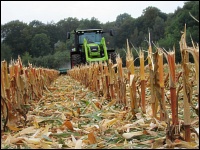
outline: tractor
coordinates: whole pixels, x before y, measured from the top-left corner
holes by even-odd
[[[103,29],[87,29],[83,30],[75,30],[72,32],[74,35],[75,39],[74,46],[76,46],[72,49],[70,53],[71,67],[72,68],[81,64],[87,64],[85,63],[104,61],[108,61],[109,57],[115,64],[116,59],[115,61],[116,56],[115,49],[109,49],[107,48],[105,39],[103,36],[104,33],[109,33],[111,37],[112,35],[113,37],[113,31],[112,29],[108,31],[110,32],[104,32]],[[70,39],[70,32],[67,32],[67,39]]]

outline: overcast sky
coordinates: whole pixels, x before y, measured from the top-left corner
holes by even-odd
[[[150,6],[156,7],[162,11],[160,12],[169,13],[173,13],[178,7],[182,8],[185,1],[1,1],[1,23],[2,25],[9,22],[14,20],[18,20],[23,22],[28,23],[34,20],[38,20],[46,24],[52,21],[55,23],[66,18],[71,17],[79,19],[79,20],[84,19],[89,19],[89,20],[93,17],[97,18],[101,23],[103,23],[115,21],[117,16],[124,13],[128,13],[130,15],[134,18],[136,18],[142,15],[143,10]]]

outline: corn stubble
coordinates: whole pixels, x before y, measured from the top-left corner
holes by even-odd
[[[87,140],[77,139],[71,135],[75,144],[75,148],[81,148],[84,142],[91,146],[97,146],[104,148],[102,139],[99,135],[108,136],[108,129],[112,129],[114,133],[109,133],[111,137],[107,141],[113,141],[112,137],[116,136],[120,139],[117,143],[109,145],[110,148],[120,145],[120,142],[129,148],[134,148],[134,144],[138,142],[136,137],[145,136],[147,139],[149,135],[155,137],[160,133],[159,128],[166,128],[166,137],[158,138],[154,140],[150,139],[142,142],[147,145],[152,144],[153,149],[165,143],[169,148],[179,144],[185,146],[185,142],[191,142],[191,108],[199,112],[199,105],[195,106],[191,103],[193,102],[192,91],[194,88],[190,82],[192,80],[197,85],[198,103],[199,104],[199,47],[193,43],[193,47],[188,47],[186,43],[186,26],[181,37],[180,44],[180,49],[182,61],[181,66],[175,63],[175,49],[168,51],[156,45],[154,53],[150,40],[150,34],[149,32],[148,51],[148,55],[145,59],[144,50],[140,50],[138,55],[140,64],[139,68],[134,65],[135,60],[127,38],[126,44],[127,48],[126,55],[126,67],[122,68],[122,59],[118,53],[115,65],[109,58],[108,62],[98,62],[77,66],[68,71],[68,76],[80,83],[87,89],[96,93],[98,100],[89,100],[85,98],[87,94],[81,94],[81,90],[74,95],[66,97],[74,102],[79,100],[88,104],[82,109],[79,102],[75,111],[69,107],[68,109],[70,112],[69,116],[74,116],[74,118],[67,118],[64,116],[65,121],[61,126],[73,132],[77,131],[86,133]],[[22,66],[20,57],[17,62],[12,62],[9,67],[9,74],[7,71],[8,66],[6,62],[2,60],[1,75],[1,88],[5,89],[1,91],[1,97],[2,113],[6,121],[4,125],[4,130],[6,126],[16,131],[10,123],[8,122],[17,118],[11,114],[14,112],[26,117],[25,109],[33,100],[40,99],[43,94],[43,88],[45,88],[58,76],[57,72],[40,68],[33,68],[30,63],[27,68]],[[87,130],[81,131],[73,126],[73,119],[81,120],[85,116],[92,117],[93,120],[99,121],[99,126],[91,127],[88,125]],[[183,114],[184,130],[182,131],[181,117],[179,119],[179,103],[181,96],[181,92],[183,93],[184,109]],[[191,79],[190,75],[191,71],[189,61],[189,53],[191,53],[194,59],[195,79]],[[145,124],[143,116],[150,116],[151,124]],[[138,123],[143,130],[136,131]],[[163,64],[163,55],[167,61],[167,64]],[[131,143],[126,140],[135,139],[135,143]],[[95,114],[90,112],[95,109]],[[145,60],[148,60],[146,67]],[[101,112],[96,116],[96,112]],[[103,118],[109,115],[109,118]],[[114,109],[118,106],[118,110]]]
[[[4,124],[3,130],[6,131],[6,129],[11,129],[18,130],[18,128],[15,128],[16,124],[19,121],[20,117],[18,116],[22,116],[25,119],[20,121],[24,122],[25,126],[27,117],[26,115],[31,107],[31,102],[34,101],[38,100],[42,97],[43,91],[59,74],[58,71],[49,69],[37,68],[33,68],[31,64],[30,63],[28,67],[23,67],[20,56],[17,60],[18,61],[13,61],[12,60],[8,67],[8,65],[6,61],[2,61],[1,64],[1,106],[3,111],[2,112],[3,118],[5,119]]]

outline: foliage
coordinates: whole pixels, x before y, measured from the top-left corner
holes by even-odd
[[[2,44],[1,45],[1,61],[6,60],[8,63],[10,61],[12,56],[12,52],[11,47],[7,45],[4,43]]]
[[[56,43],[55,42],[54,49],[55,52],[60,51],[62,52],[67,50],[67,48],[66,43],[59,41]]]
[[[124,19],[123,20],[123,21],[119,23],[118,24],[122,25],[118,28],[116,30],[117,34],[116,32],[116,37],[114,42],[116,43],[116,47],[122,48],[122,46],[123,48],[127,38],[129,39],[131,34],[129,33],[133,33],[133,25],[132,25],[134,21],[134,19],[129,19],[128,17]],[[117,22],[119,22],[118,20]]]
[[[117,16],[115,23],[116,27],[121,27],[121,26],[124,22],[125,21],[129,19],[132,19],[131,15],[130,15],[126,13],[122,14],[121,14]]]
[[[69,62],[69,56],[70,58],[69,53],[70,55],[69,51],[66,50],[66,51],[61,52],[59,51],[54,54],[54,66],[55,64],[54,68],[64,68],[62,67],[66,68],[67,66],[67,62]]]
[[[114,36],[110,36],[109,34],[105,34],[103,35],[105,38],[108,48],[115,48],[116,46],[114,40],[116,35],[116,31],[114,30],[115,28],[115,22],[108,22],[104,24],[103,23],[102,28],[105,29],[103,30],[108,32],[110,29],[113,29],[114,33]]]
[[[80,22],[80,26],[79,24],[78,29],[88,29],[86,28],[92,29],[101,28],[100,21],[94,17],[92,17],[91,20],[85,19],[81,19]]]
[[[195,42],[199,41],[199,23],[194,20],[189,14],[189,12],[196,18],[199,20],[199,1],[187,1],[189,2],[185,2],[185,4],[183,7],[183,9],[178,8],[174,13],[173,15],[169,15],[169,19],[168,17],[169,22],[167,22],[167,25],[165,31],[165,37],[166,39],[167,35],[171,35],[171,36],[173,39],[176,49],[178,49],[179,45],[179,38],[181,35],[182,28],[186,23],[187,29],[187,42],[190,46],[191,42],[190,37],[190,34]],[[170,45],[167,47],[171,47],[174,45]],[[180,61],[180,58],[179,59]]]
[[[58,39],[63,42],[67,41],[66,40],[67,32],[70,32],[77,28],[78,28],[78,27],[80,23],[78,19],[76,18],[69,17],[67,18],[66,18],[62,20],[61,20],[56,24],[57,26],[57,31],[56,31],[58,35]]]
[[[44,56],[50,53],[51,53],[50,40],[50,39],[46,34],[42,33],[40,34],[36,34],[33,38],[31,42],[31,54],[35,57]]]
[[[14,20],[16,21],[12,21],[2,26],[1,27],[1,38],[3,39],[3,43],[4,43],[10,46],[12,50],[13,56],[15,58],[19,57],[18,56],[18,55],[23,54],[26,50],[26,46],[27,46],[23,36],[26,28],[27,26],[28,25],[24,23],[19,21],[20,20]]]
[[[28,63],[32,63],[32,56],[28,53],[30,52],[25,52],[22,56],[22,61],[25,66],[28,66]]]
[[[69,63],[69,52],[67,51],[57,51],[55,54],[51,55],[51,54],[43,56],[36,57],[35,56],[32,60],[33,65],[35,66],[49,68],[53,68],[57,69],[61,67],[66,67],[67,63],[68,61]]]

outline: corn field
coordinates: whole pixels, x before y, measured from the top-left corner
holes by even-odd
[[[31,118],[27,118],[28,111],[33,111],[33,115],[45,114],[39,108],[46,103],[45,111],[49,114],[53,109],[52,117],[48,118],[40,117],[41,118],[33,117],[33,126],[23,130],[13,136],[5,136],[4,147],[16,143],[18,146],[23,143],[32,148],[118,148],[172,148],[176,147],[191,148],[198,148],[199,130],[199,122],[195,119],[199,117],[199,46],[192,42],[192,47],[188,47],[186,41],[186,26],[180,40],[180,50],[176,50],[168,51],[155,45],[156,52],[152,52],[152,46],[149,38],[148,56],[144,59],[144,50],[140,49],[138,55],[140,63],[139,67],[134,66],[135,59],[130,48],[128,40],[127,39],[126,68],[122,68],[122,60],[118,54],[115,65],[110,60],[107,62],[98,62],[77,66],[69,70],[63,81],[56,80],[59,74],[54,70],[38,68],[32,68],[31,64],[26,68],[22,67],[20,57],[16,62],[12,62],[8,67],[7,62],[3,61],[1,68],[1,113],[2,117],[1,124],[4,131],[8,129],[15,132],[20,130],[12,124],[13,120],[23,120],[24,129]],[[175,63],[175,53],[181,53],[182,62],[178,64]],[[32,110],[31,105],[33,102],[38,104],[37,111]],[[28,138],[19,135],[24,135],[28,131],[34,135]],[[194,63],[189,63],[189,53],[194,57]],[[63,83],[66,79],[71,81],[68,86]],[[75,81],[80,84],[81,88],[75,85]],[[167,64],[163,64],[164,59],[167,59]],[[145,61],[149,62],[145,67]],[[62,86],[64,90],[60,92]],[[53,140],[59,140],[58,143]],[[90,90],[93,94],[89,94]],[[52,123],[52,127],[48,126]],[[162,133],[159,138],[157,136]],[[148,139],[149,135],[152,138]],[[55,123],[56,121],[61,123]],[[76,91],[72,90],[79,89]]]

